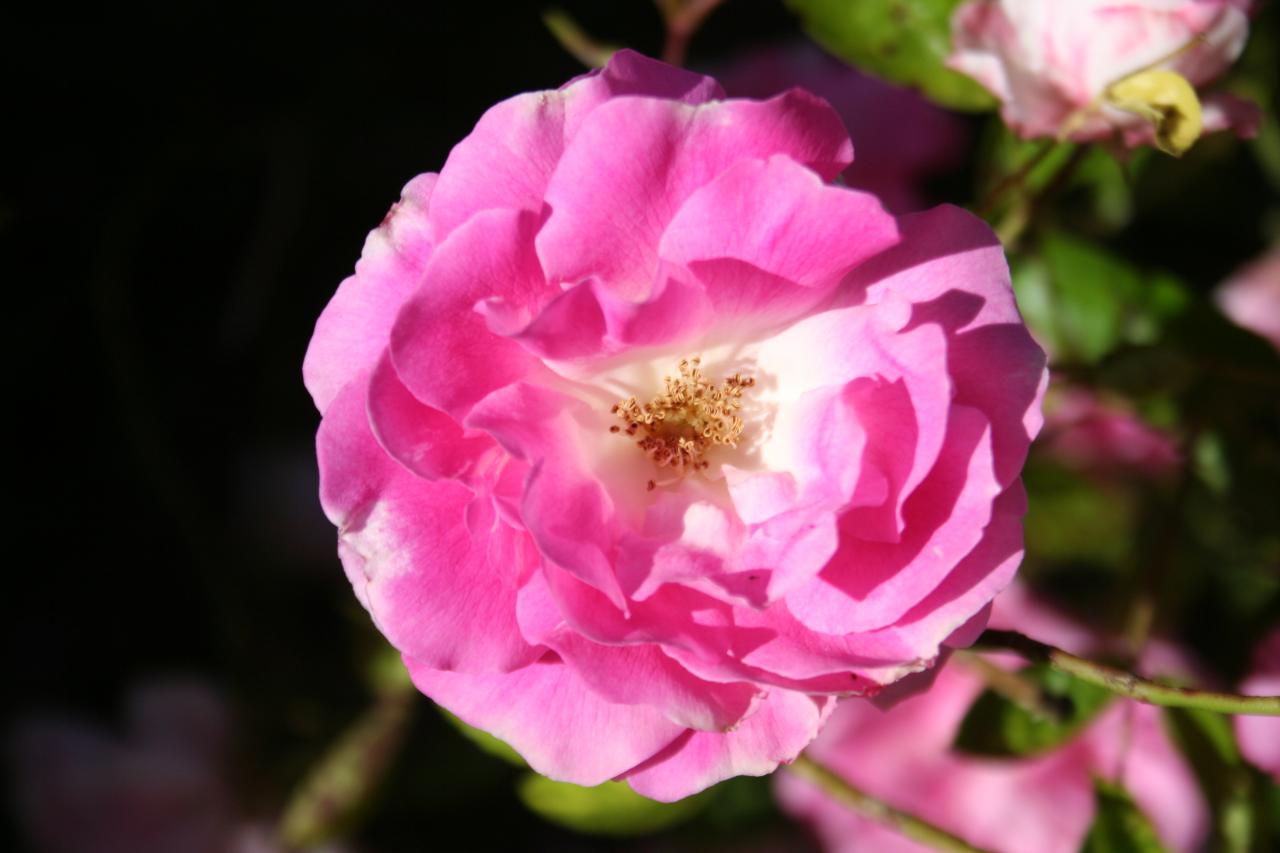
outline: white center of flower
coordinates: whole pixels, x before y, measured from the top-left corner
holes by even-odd
[[[610,427],[610,432],[623,434],[633,439],[639,448],[658,466],[672,468],[677,478],[690,471],[705,470],[710,464],[704,456],[714,447],[736,448],[744,429],[744,421],[741,415],[743,392],[755,384],[755,380],[736,373],[714,385],[700,371],[700,357],[681,359],[678,366],[678,377],[664,376],[665,391],[646,403],[640,403],[634,395],[615,404],[610,411],[623,422]],[[651,491],[659,484],[651,478],[646,485]]]

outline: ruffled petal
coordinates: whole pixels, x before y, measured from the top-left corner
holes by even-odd
[[[838,117],[826,103],[796,89],[765,102],[725,101],[696,106],[648,98],[617,99],[601,106],[588,116],[551,177],[544,197],[552,212],[537,241],[539,255],[551,281],[577,283],[594,276],[620,297],[638,301],[647,298],[654,284],[660,237],[688,196],[738,161],[783,154],[819,173],[827,181],[835,177],[852,159],[852,147]]]
[[[387,345],[388,336],[401,305],[416,286],[431,255],[433,243],[428,233],[427,210],[438,176],[429,173],[418,176],[403,188],[401,200],[393,206],[380,226],[368,235],[354,275],[343,281],[318,320],[303,363],[303,380],[318,409],[323,413],[340,390],[359,373],[372,367]]]
[[[593,110],[612,98],[635,94],[669,99],[693,105],[724,96],[718,84],[711,78],[667,65],[629,50],[619,50],[603,69],[584,74],[557,90],[521,94],[493,106],[481,118],[471,133],[451,150],[430,208],[431,235],[437,244],[476,213],[490,209],[541,211],[548,179],[583,121]]]
[[[681,799],[734,776],[764,776],[774,771],[780,764],[792,761],[817,735],[834,702],[786,690],[772,690],[763,701],[758,710],[732,731],[722,733],[696,732],[653,760],[626,774],[625,778],[634,790],[655,800],[669,802]]]
[[[421,401],[458,419],[486,394],[540,369],[536,361],[515,342],[491,333],[476,306],[486,300],[503,302],[516,311],[525,310],[551,296],[532,248],[539,217],[529,212],[494,210],[478,213],[437,248],[423,275],[423,283],[402,306],[390,335],[390,357],[403,384]]]
[[[468,724],[487,731],[513,747],[535,771],[550,778],[590,787],[614,778],[662,750],[687,731],[650,706],[609,703],[587,686],[571,667],[557,660],[545,660],[506,674],[474,674],[438,671],[408,657],[404,659],[414,683],[420,690]]]
[[[471,491],[449,480],[428,481],[415,476],[388,457],[375,441],[365,416],[365,384],[358,379],[347,386],[327,411],[317,438],[322,503],[327,515],[339,529],[341,553],[377,626],[394,646],[432,668],[481,672],[511,670],[535,660],[543,651],[524,641],[515,618],[517,567],[493,564],[490,553],[523,553],[525,559],[537,559],[532,548],[520,549],[515,541],[528,536],[492,517],[489,529],[469,529],[464,520],[474,497]],[[492,539],[507,541],[508,547],[492,550]]]
[[[484,435],[467,435],[459,424],[447,415],[422,403],[405,388],[392,366],[388,355],[384,353],[370,377],[367,402],[370,424],[376,440],[389,455],[413,473],[428,479],[443,478],[457,479],[469,471],[482,456],[495,448],[494,442]]]

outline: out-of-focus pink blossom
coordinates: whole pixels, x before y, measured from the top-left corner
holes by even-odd
[[[418,688],[467,722],[511,743],[539,773],[589,786],[619,776],[650,797],[675,800],[734,774],[760,775],[793,758],[817,733],[836,696],[869,692],[932,663],[946,642],[967,643],[1022,557],[1020,465],[1039,424],[1045,360],[1018,317],[1000,244],[979,220],[949,207],[894,220],[873,196],[831,183],[849,166],[853,148],[833,109],[800,89],[764,101],[725,100],[717,82],[622,51],[607,66],[552,91],[519,95],[490,109],[439,172],[412,180],[318,321],[303,375],[323,418],[318,437],[322,506],[339,530],[339,551],[356,594],[403,657]]]
[[[1235,718],[1236,732],[1241,751],[1247,760],[1280,781],[1280,718],[1240,715]],[[1275,629],[1266,636],[1255,652],[1252,671],[1240,687],[1241,692],[1248,695],[1280,695],[1280,629]]]
[[[1182,107],[1178,87],[1188,83],[1197,90],[1221,75],[1240,54],[1248,35],[1248,0],[971,0],[957,9],[952,20],[954,51],[947,65],[972,77],[1001,99],[1004,122],[1024,137],[1056,137],[1082,141],[1117,138],[1129,146],[1151,143],[1154,133],[1153,117],[1168,117],[1170,110]],[[1194,111],[1202,111],[1203,132],[1233,128],[1245,136],[1255,133],[1259,113],[1253,105],[1222,93],[1206,95]],[[1170,71],[1184,79],[1181,85],[1168,74],[1144,78],[1161,89],[1143,108],[1123,107],[1132,94],[1117,94],[1117,85],[1145,71]],[[1184,94],[1195,100],[1188,86]]]
[[[1003,853],[1072,853],[1079,849],[1095,816],[1094,777],[1122,784],[1151,821],[1162,841],[1174,851],[1196,850],[1207,835],[1211,819],[1192,772],[1164,731],[1158,708],[1117,699],[1071,741],[1047,753],[1023,759],[980,759],[950,749],[962,720],[985,686],[979,674],[955,661],[942,668],[933,687],[882,711],[870,703],[843,702],[808,753],[875,797],[929,821],[979,847]],[[863,853],[892,853],[929,850],[891,829],[858,816],[797,776],[782,774],[775,786],[784,809],[812,825],[827,850]],[[1016,587],[997,600],[991,624],[1018,630],[1078,653],[1094,653],[1100,644],[1088,631],[1030,600]],[[1148,673],[1168,674],[1167,665],[1178,657],[1157,643],[1143,666]],[[1016,657],[992,656],[1005,667],[1018,666]]]
[[[1220,286],[1215,293],[1215,300],[1220,308],[1232,321],[1266,339],[1280,351],[1280,243],[1270,249],[1263,257],[1254,261],[1238,272]]]
[[[858,157],[841,175],[847,185],[876,194],[891,212],[904,213],[927,207],[926,180],[954,169],[962,162],[969,143],[967,128],[959,116],[939,108],[914,91],[895,86],[865,74],[826,55],[810,42],[753,50],[721,68],[717,75],[729,96],[769,98],[793,87],[801,87],[829,101],[847,127]]]
[[[10,785],[18,821],[33,849],[48,853],[137,853],[142,850],[169,853],[283,853],[271,827],[247,820],[238,807],[228,765],[232,734],[230,713],[223,695],[200,681],[171,680],[145,683],[128,694],[123,732],[111,732],[82,720],[59,715],[33,715],[20,721],[8,735]],[[345,847],[330,845],[315,849],[316,853],[342,853]]]
[[[1089,390],[1074,388],[1050,396],[1046,409],[1046,422],[1040,445],[1044,451],[1068,466],[1099,476],[1130,474],[1156,479],[1167,476],[1180,468],[1181,458],[1178,442],[1173,436],[1146,423],[1120,401],[1108,400]]]

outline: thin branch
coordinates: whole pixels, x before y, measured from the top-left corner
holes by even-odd
[[[1171,686],[1148,680],[1123,670],[1080,657],[1012,631],[986,630],[974,646],[1012,650],[1032,662],[1044,662],[1061,671],[1117,694],[1148,704],[1169,707],[1193,708],[1231,714],[1280,716],[1280,696],[1252,696],[1204,691]]]
[[[1002,668],[976,653],[968,651],[957,651],[954,656],[955,661],[975,672],[991,690],[1025,710],[1041,718],[1055,722],[1061,722],[1064,709],[1053,701],[1039,684],[1013,671]]]
[[[657,4],[663,16],[666,27],[666,38],[662,57],[665,62],[674,65],[683,65],[691,39],[703,22],[724,0],[657,0]]]
[[[801,754],[790,766],[791,771],[815,784],[835,800],[864,817],[895,829],[907,837],[938,850],[959,853],[983,853],[982,849],[973,846],[944,830],[917,817],[897,809],[859,790],[833,771],[805,754]]]
[[[997,205],[1008,192],[1022,185],[1031,172],[1055,149],[1056,145],[1054,140],[1050,139],[1044,141],[1017,169],[1008,174],[995,185],[976,206],[976,210],[979,215],[985,217],[993,213]]]

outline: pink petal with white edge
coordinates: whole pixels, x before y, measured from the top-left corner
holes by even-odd
[[[390,459],[372,437],[365,411],[365,388],[359,379],[348,385],[325,413],[317,438],[322,503],[328,516],[339,529],[341,553],[351,575],[364,575],[362,597],[379,629],[396,648],[435,668],[485,672],[511,670],[533,661],[543,652],[525,641],[515,620],[516,588],[511,582],[512,567],[491,564],[488,537],[473,534],[463,522],[473,494],[453,481],[420,479]],[[489,533],[491,537],[521,538],[528,534],[497,523]],[[529,558],[537,558],[533,549],[525,550]]]
[[[482,454],[496,449],[494,442],[484,435],[466,435],[458,423],[447,415],[418,401],[398,379],[388,355],[384,353],[370,377],[367,402],[370,425],[377,441],[389,455],[417,475],[428,479],[443,478],[457,479],[472,469]]]
[[[732,731],[722,733],[696,732],[653,760],[625,774],[624,778],[638,793],[659,801],[670,802],[682,799],[733,776],[764,776],[774,771],[780,764],[792,761],[816,736],[833,704],[831,700],[811,697],[793,691],[773,690],[764,699],[758,710]]]
[[[714,79],[679,69],[628,50],[620,50],[603,69],[584,74],[557,90],[519,94],[488,109],[468,136],[453,148],[441,172],[441,179],[431,206],[431,233],[437,244],[479,211],[490,209],[541,211],[546,184],[564,150],[589,112],[613,98],[634,94],[671,99],[693,105],[724,96]]]
[[[844,408],[852,407],[869,440],[858,475],[871,478],[863,497],[883,490],[883,499],[852,508],[859,538],[895,542],[903,532],[902,504],[936,462],[945,434],[951,390],[945,369],[946,347],[944,336],[931,325],[900,332],[912,308],[904,302],[886,304],[839,308],[805,318],[762,344],[757,361],[760,370],[795,400],[813,390],[831,386],[841,387],[858,380],[874,380],[885,388],[854,388],[839,400]],[[774,469],[796,470],[807,452],[802,436],[781,419],[763,458]],[[821,471],[815,471],[819,485],[826,480]]]
[[[520,508],[521,518],[543,555],[605,593],[618,608],[626,606],[612,560],[617,532],[613,502],[598,478],[586,470],[573,438],[578,432],[574,415],[582,417],[583,403],[558,392],[524,383],[516,383],[493,393],[474,407],[465,425],[489,433],[512,455],[530,464]]]
[[[501,300],[522,311],[551,297],[531,243],[538,226],[538,216],[527,212],[492,210],[477,214],[437,247],[423,275],[423,283],[401,309],[390,334],[390,356],[401,381],[419,400],[458,419],[483,396],[540,369],[538,363],[516,343],[491,333],[476,306],[484,300]]]
[[[642,705],[608,703],[587,686],[570,666],[558,661],[542,661],[506,674],[468,674],[436,671],[408,657],[404,659],[414,683],[421,691],[468,724],[487,731],[513,747],[536,772],[554,779],[591,787],[610,780],[661,751],[687,730],[667,720],[658,710]]]
[[[303,381],[322,414],[340,390],[360,372],[372,367],[383,351],[399,308],[417,283],[433,249],[427,226],[427,209],[438,176],[428,172],[415,178],[404,187],[401,200],[391,207],[382,224],[368,235],[354,274],[343,281],[320,316],[303,362]]]
[[[620,99],[604,104],[589,115],[562,158],[547,187],[545,199],[552,212],[537,241],[539,255],[551,281],[576,283],[594,276],[621,297],[637,301],[647,298],[653,285],[658,258],[657,247],[664,231],[688,196],[738,161],[783,154],[819,173],[824,180],[832,180],[852,159],[852,147],[838,117],[826,103],[797,89],[767,101],[722,101],[694,107],[650,98]]]

